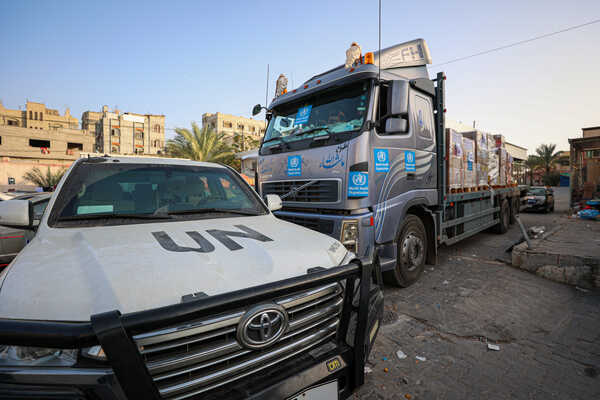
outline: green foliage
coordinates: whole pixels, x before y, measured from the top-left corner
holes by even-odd
[[[536,150],[537,156],[540,161],[540,165],[543,166],[546,172],[547,177],[550,173],[551,167],[557,160],[559,156],[560,152],[556,152],[556,144],[541,144]]]
[[[173,157],[184,158],[196,161],[213,162],[221,162],[226,163],[233,155],[233,149],[225,141],[224,135],[207,128],[202,129],[194,122],[191,130],[180,128],[175,129],[176,134],[175,138],[168,140],[166,147],[167,154]]]
[[[543,184],[546,186],[559,186],[560,180],[560,173],[556,172],[553,172],[543,177]]]
[[[38,186],[45,188],[50,188],[56,186],[66,171],[66,169],[61,169],[53,173],[49,166],[45,174],[39,168],[35,167],[23,174],[24,179]]]
[[[533,185],[533,172],[541,166],[541,161],[539,157],[535,155],[529,155],[527,160],[525,162],[526,167],[528,168],[529,174],[529,185]]]

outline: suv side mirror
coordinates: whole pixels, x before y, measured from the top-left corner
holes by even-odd
[[[267,194],[266,196],[266,200],[267,206],[270,211],[274,211],[278,210],[282,208],[282,200],[280,196],[275,194]]]
[[[405,80],[396,80],[391,82],[391,87],[388,93],[388,101],[389,117],[386,119],[385,130],[386,134],[403,133],[408,132],[408,106],[409,82]]]
[[[262,108],[263,107],[259,104],[258,104],[254,106],[252,110],[252,115],[255,116],[261,112]]]
[[[20,228],[31,229],[33,221],[33,204],[28,200],[8,200],[0,202],[0,225]]]

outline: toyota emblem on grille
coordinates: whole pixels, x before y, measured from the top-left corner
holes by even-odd
[[[288,317],[284,308],[275,304],[264,304],[255,307],[246,312],[239,322],[237,330],[237,338],[240,344],[251,349],[260,349],[269,346],[278,340],[285,332],[288,326]]]

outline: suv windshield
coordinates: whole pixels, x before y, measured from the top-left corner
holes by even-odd
[[[362,81],[342,88],[321,92],[297,102],[285,104],[275,109],[265,134],[263,147],[268,147],[276,145],[282,142],[287,143],[292,141],[320,136],[356,131],[361,128],[365,119],[368,105],[368,94],[369,82]]]
[[[143,220],[163,220],[189,218],[204,218],[208,216],[257,215],[265,213],[265,208],[242,180],[226,168],[195,166],[148,164],[130,164],[118,162],[94,163],[81,162],[71,173],[60,191],[48,221],[50,225],[85,221],[92,224],[114,224],[139,223]]]

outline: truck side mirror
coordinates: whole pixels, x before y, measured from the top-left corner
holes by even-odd
[[[406,119],[402,118],[388,118],[385,122],[385,132],[389,134],[398,133],[406,133],[408,130],[408,123]]]
[[[19,228],[30,229],[32,228],[33,218],[33,204],[28,200],[9,200],[0,202],[0,225]]]
[[[408,130],[408,106],[409,82],[404,80],[396,80],[391,82],[391,90],[388,91],[388,104],[389,116],[385,122],[385,134],[406,133]]]
[[[408,116],[408,104],[409,82],[404,80],[395,80],[397,81],[392,81],[391,90],[388,95],[389,97],[390,113],[392,117],[404,116],[402,117]]]
[[[252,110],[252,115],[255,116],[261,112],[262,108],[263,107],[259,104],[258,104],[254,106]]]
[[[270,211],[274,211],[278,210],[282,208],[282,201],[281,197],[275,194],[267,194],[266,196],[266,200],[267,206]]]

